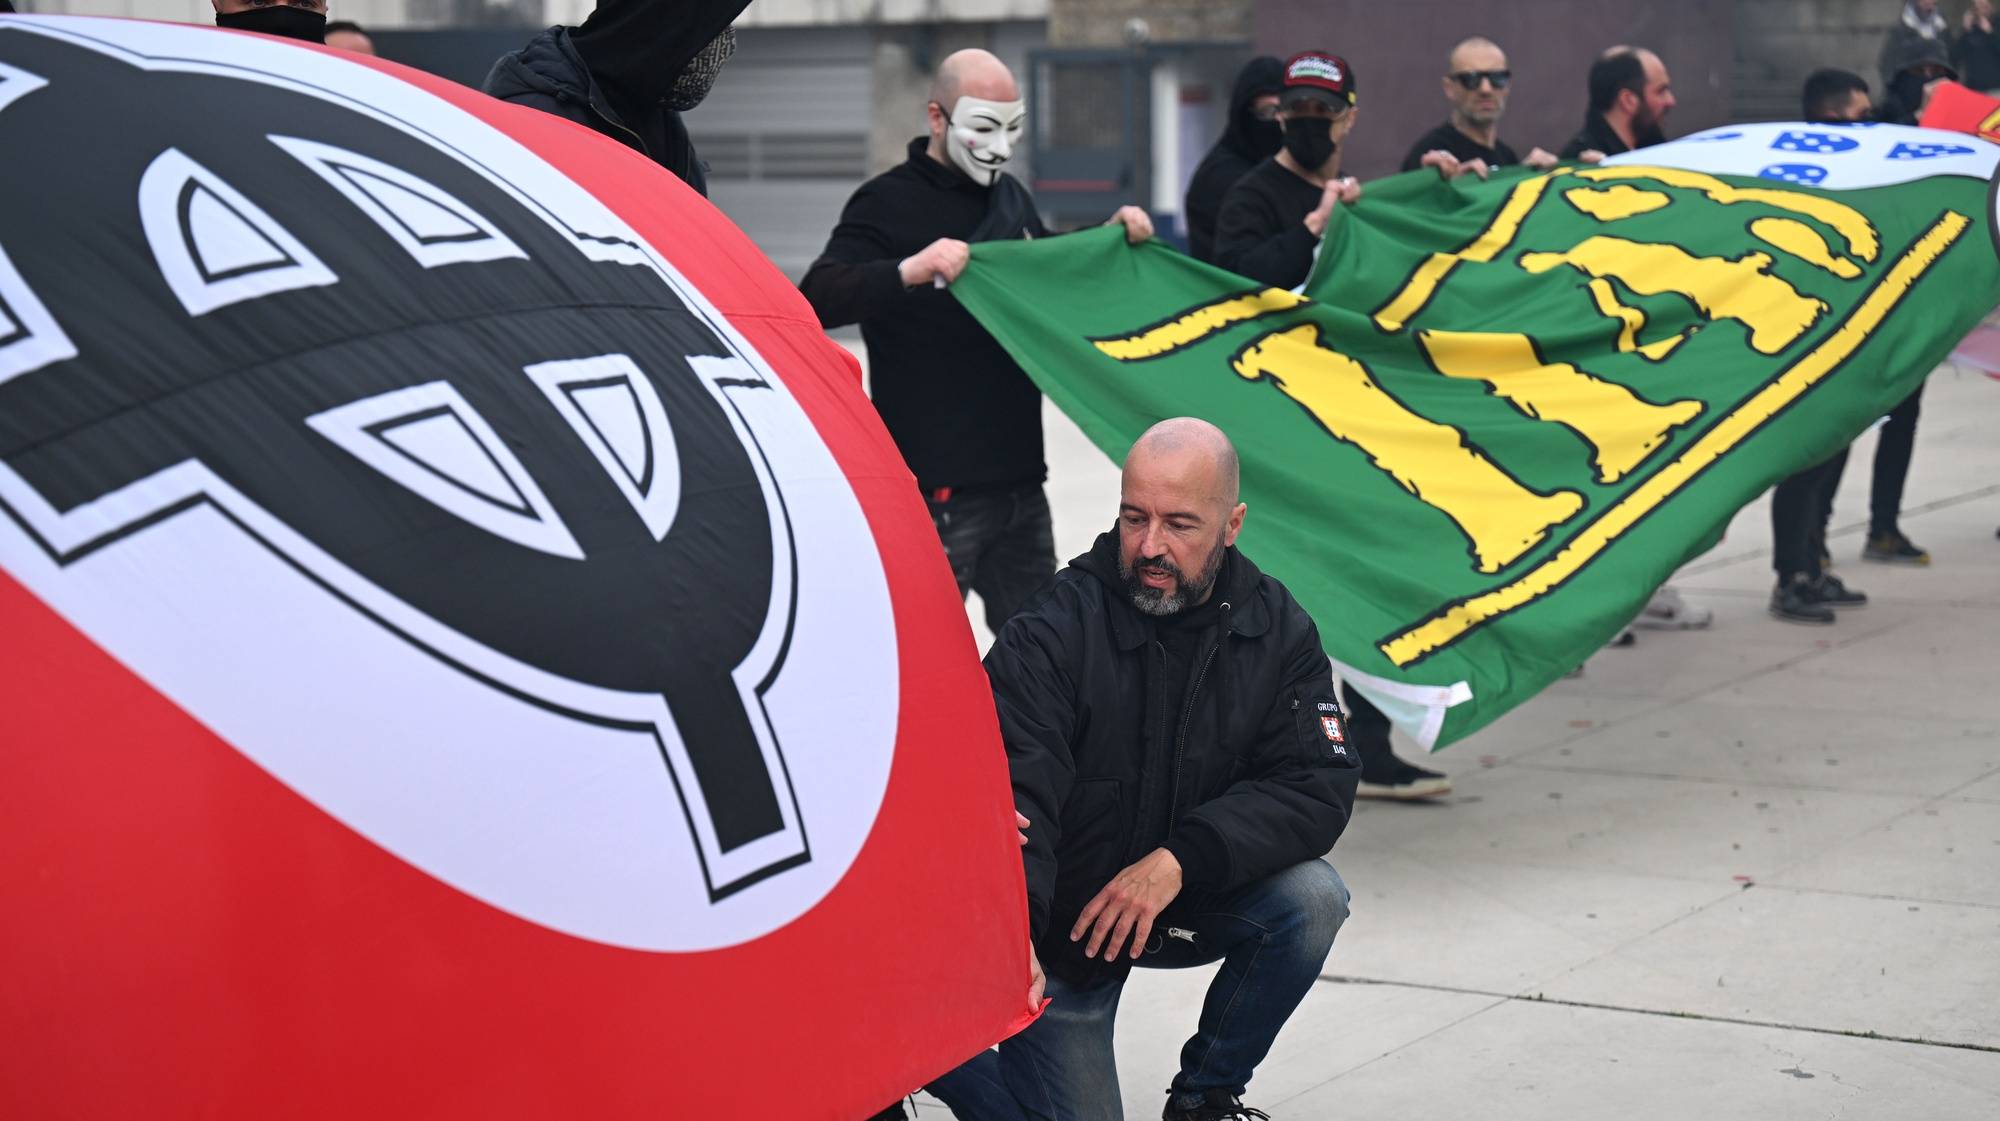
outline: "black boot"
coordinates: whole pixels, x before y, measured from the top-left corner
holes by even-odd
[[[1772,594],[1769,606],[1769,614],[1788,622],[1815,625],[1827,625],[1836,622],[1835,611],[1820,601],[1815,593],[1815,583],[1802,574],[1798,574],[1778,584]]]

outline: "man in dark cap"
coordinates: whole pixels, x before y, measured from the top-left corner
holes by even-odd
[[[1898,20],[1890,26],[1878,56],[1878,66],[1886,90],[1892,85],[1897,75],[1913,64],[1924,61],[1949,62],[1952,41],[1947,20],[1938,10],[1937,0],[1903,0]]]
[[[1217,222],[1213,263],[1259,282],[1282,288],[1295,288],[1307,279],[1319,240],[1336,205],[1358,200],[1361,186],[1352,178],[1341,176],[1341,142],[1352,128],[1358,114],[1355,75],[1345,59],[1326,52],[1310,51],[1295,56],[1286,63],[1278,119],[1283,130],[1281,150],[1241,177],[1225,196]]]
[[[1256,165],[1276,154],[1282,143],[1282,128],[1277,118],[1283,78],[1283,63],[1272,55],[1252,59],[1238,74],[1230,100],[1228,124],[1223,134],[1201,162],[1190,181],[1184,205],[1190,256],[1213,264],[1216,221],[1228,190]]]
[[[732,22],[750,0],[686,0],[677,4],[657,0],[601,0],[592,15],[577,27],[554,26],[536,35],[524,48],[499,58],[481,86],[487,94],[572,120],[636,149],[705,194],[705,174],[680,115],[700,104],[736,47]]]

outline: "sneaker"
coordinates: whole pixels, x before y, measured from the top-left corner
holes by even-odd
[[[1862,559],[1875,562],[1914,565],[1928,565],[1932,562],[1928,552],[1917,546],[1899,531],[1892,531],[1885,534],[1871,534],[1862,552]]]
[[[1809,585],[1810,594],[1817,602],[1833,608],[1849,608],[1865,606],[1868,602],[1866,593],[1846,587],[1839,577],[1825,572],[1817,580]]]
[[[1390,756],[1386,764],[1377,769],[1364,766],[1362,777],[1357,789],[1357,797],[1401,801],[1423,800],[1449,794],[1452,788],[1449,780],[1444,774],[1413,765],[1395,756]]]
[[[1628,627],[1607,645],[1611,647],[1630,647],[1636,645],[1636,632]]]
[[[1828,625],[1837,621],[1834,610],[1817,599],[1813,584],[1801,577],[1797,577],[1778,585],[1773,591],[1769,606],[1769,614],[1788,622],[1815,625]]]
[[[1210,1090],[1198,1095],[1169,1092],[1168,1101],[1162,1115],[1163,1121],[1270,1121],[1270,1116],[1263,1111],[1245,1106],[1239,1096],[1223,1090]]]
[[[1713,622],[1713,612],[1709,609],[1688,604],[1676,589],[1663,585],[1653,593],[1646,606],[1633,622],[1635,626],[1670,630],[1706,628]]]

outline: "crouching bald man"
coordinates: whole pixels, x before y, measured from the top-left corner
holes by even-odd
[[[987,660],[1019,811],[1027,820],[1024,852],[1032,943],[1051,1004],[1035,1024],[929,1086],[964,1121],[1120,1121],[1123,1116],[1113,1054],[1113,1017],[1131,965],[1178,969],[1222,960],[1167,1096],[1167,1121],[1263,1118],[1240,1100],[1254,1071],[1318,974],[1348,911],[1348,890],[1324,859],[1350,817],[1358,775],[1317,628],[1284,587],[1233,548],[1247,509],[1238,500],[1238,455],[1219,428],[1182,417],[1152,427],[1127,453],[1118,523],[1001,630]]]

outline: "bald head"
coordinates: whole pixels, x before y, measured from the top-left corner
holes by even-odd
[[[980,48],[955,51],[940,63],[929,92],[929,100],[948,111],[954,106],[960,97],[968,96],[993,101],[1014,101],[1020,98],[1018,86],[1010,70],[998,57]]]
[[[1133,445],[1126,458],[1123,472],[1128,483],[1138,473],[1150,479],[1173,480],[1186,492],[1187,498],[1224,513],[1238,504],[1240,488],[1240,467],[1237,453],[1228,437],[1215,425],[1191,416],[1165,420],[1149,428]]]
[[[1453,47],[1447,59],[1447,73],[1483,69],[1499,69],[1505,67],[1505,55],[1501,48],[1490,39],[1480,36],[1473,36],[1463,40]]]
[[[1163,421],[1147,430],[1131,448],[1124,463],[1118,532],[1120,541],[1120,571],[1135,608],[1150,615],[1172,615],[1208,600],[1242,524],[1245,508],[1238,500],[1239,468],[1236,450],[1221,430],[1206,421],[1184,417]]]

